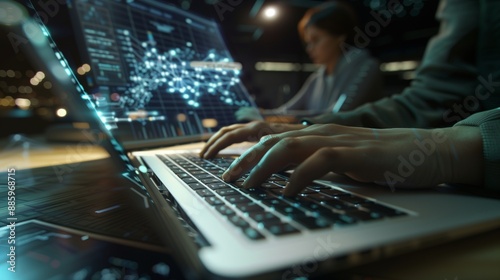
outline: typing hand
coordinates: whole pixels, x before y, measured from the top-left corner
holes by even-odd
[[[253,142],[257,141],[262,137],[266,135],[305,128],[303,125],[293,124],[270,123],[262,121],[255,121],[247,124],[237,124],[221,128],[220,130],[211,137],[203,148],[200,153],[200,157],[209,159],[214,157],[219,151],[233,144],[248,141]]]
[[[224,181],[234,181],[249,170],[253,170],[243,184],[245,188],[259,186],[272,174],[291,166],[296,167],[283,194],[291,196],[295,195],[312,182],[330,172],[346,175],[360,182],[371,182],[392,187],[430,187],[445,182],[452,183],[481,184],[482,149],[479,129],[471,127],[461,127],[429,130],[419,129],[374,129],[351,127],[329,124],[311,126],[304,129],[265,136],[259,142],[236,160],[223,175]]]

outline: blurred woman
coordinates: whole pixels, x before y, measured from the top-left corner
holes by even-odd
[[[313,63],[319,66],[318,70],[310,75],[300,90],[295,94],[293,98],[278,108],[258,111],[254,108],[245,107],[237,111],[236,115],[239,120],[261,120],[262,116],[267,117],[292,116],[298,119],[307,116],[312,116],[328,112],[347,111],[367,102],[377,100],[383,97],[383,80],[378,63],[367,51],[353,47],[354,29],[357,23],[357,17],[353,8],[343,1],[331,1],[309,9],[298,24],[298,32],[305,45],[305,48]]]

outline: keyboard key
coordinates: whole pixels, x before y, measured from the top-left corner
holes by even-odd
[[[265,238],[264,237],[262,234],[255,229],[251,227],[248,227],[243,229],[243,233],[249,238],[253,240],[257,240]]]
[[[208,184],[207,187],[213,190],[223,189],[227,189],[228,187],[228,185],[224,183],[216,183],[214,184]]]
[[[242,217],[236,216],[231,216],[233,217],[229,217],[229,221],[233,224],[238,227],[243,228],[249,227],[249,226],[248,222],[241,218]]]
[[[189,183],[188,185],[191,189],[195,190],[206,189],[206,188],[207,187],[202,184],[197,182],[195,183]]]
[[[277,186],[285,187],[287,183],[287,181],[285,180],[272,180],[271,182],[274,184],[279,185]]]
[[[329,219],[322,217],[315,217],[304,216],[300,217],[294,218],[294,221],[298,222],[300,224],[309,229],[316,229],[329,227],[333,225],[334,224],[334,220],[333,219]]]
[[[226,196],[238,194],[240,193],[237,190],[229,188],[225,188],[221,189],[216,189],[215,192],[221,196]]]
[[[253,198],[257,200],[270,199],[276,198],[275,197],[275,196],[271,194],[271,192],[260,189],[251,188],[249,189],[242,189],[241,191],[248,194],[249,195]]]
[[[264,212],[264,208],[257,204],[253,202],[249,203],[240,203],[235,205],[236,208],[245,213],[252,212]]]
[[[250,218],[259,223],[266,222],[264,223],[272,224],[277,223],[281,223],[281,220],[271,212],[250,212],[248,214]]]
[[[229,206],[225,205],[220,205],[216,207],[216,210],[220,213],[225,216],[231,216],[235,214],[234,210],[232,210]]]
[[[332,189],[330,187],[322,185],[317,184],[313,184],[313,185],[307,187],[314,190]]]
[[[234,182],[233,181],[232,185],[237,188],[243,188],[243,182],[245,181],[241,180],[238,180]]]
[[[253,201],[248,198],[240,194],[236,194],[238,195],[231,195],[224,197],[226,201],[227,201],[232,204],[246,203],[250,203]]]
[[[264,224],[264,228],[274,235],[280,236],[281,235],[296,233],[297,233],[300,231],[291,225],[286,223],[272,224],[262,223]]]
[[[225,203],[220,199],[214,196],[207,196],[206,198],[205,196],[205,201],[207,201],[210,205],[214,206],[219,205],[221,205]]]
[[[194,177],[200,180],[207,179],[212,179],[215,177],[211,174],[205,173],[206,174],[202,174],[194,175]]]
[[[276,211],[286,216],[293,217],[295,218],[301,216],[306,216],[306,213],[298,208],[294,207],[291,205],[275,205],[273,206]]]
[[[210,196],[214,196],[214,195],[210,190],[206,189],[199,189],[201,190],[197,190],[196,192],[199,196],[204,197]]]
[[[182,178],[182,182],[183,181],[188,184],[192,183],[196,183],[199,182],[195,179],[190,177],[186,178]]]
[[[356,209],[356,207],[352,205],[346,203],[340,200],[332,198],[332,199],[321,201],[321,204],[335,209],[345,211],[345,210]]]
[[[269,207],[284,207],[289,206],[289,204],[280,199],[276,198],[271,198],[273,199],[265,199],[261,201],[264,204]]]
[[[278,196],[283,196],[283,193],[284,189],[282,188],[276,188],[268,190],[275,195]]]
[[[273,183],[267,182],[262,184],[261,184],[260,188],[261,187],[265,189],[283,189],[283,186],[278,185]]]
[[[222,181],[219,179],[214,178],[212,177],[213,178],[208,178],[200,180],[202,183],[207,184],[221,183]]]

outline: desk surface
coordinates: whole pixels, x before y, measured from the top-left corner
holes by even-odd
[[[168,248],[162,245],[157,232],[146,230],[153,221],[147,217],[149,209],[145,205],[139,189],[134,188],[132,183],[115,172],[104,149],[84,143],[58,144],[47,144],[42,139],[18,137],[9,139],[3,139],[0,152],[0,172],[5,180],[8,168],[16,168],[16,240],[31,245],[22,247],[17,253],[17,274],[8,272],[6,263],[0,264],[0,279],[28,279],[32,277],[62,275],[67,276],[79,273],[89,277],[98,273],[109,273],[119,275],[124,272],[150,274],[160,279],[182,279],[181,274],[170,257]],[[500,279],[500,229],[472,237],[368,264],[327,276],[325,279],[410,279]],[[4,228],[4,233],[8,232],[7,207],[7,191],[4,187],[1,192],[0,205],[2,216],[0,223]],[[1,248],[7,248],[7,240],[3,239]],[[19,278],[23,270],[29,278]],[[35,267],[43,267],[42,274]],[[74,237],[72,242],[68,241],[69,236]],[[91,246],[85,241],[92,240]]]

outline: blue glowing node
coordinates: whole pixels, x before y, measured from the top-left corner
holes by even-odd
[[[179,96],[190,106],[197,108],[201,106],[200,101],[204,94],[208,94],[222,97],[221,102],[243,106],[249,106],[248,101],[238,101],[235,87],[239,81],[240,71],[221,68],[219,63],[226,63],[232,61],[226,56],[220,55],[213,49],[207,51],[204,55],[197,53],[191,48],[182,49],[178,48],[162,51],[158,49],[152,34],[146,42],[140,42],[140,46],[134,47],[143,55],[138,55],[139,59],[130,72],[130,89],[122,95],[117,102],[120,107],[132,111],[145,108],[154,96],[162,92]],[[207,66],[193,67],[189,65],[194,61],[206,62]],[[136,38],[130,37],[130,42],[138,42]],[[187,42],[186,46],[191,47],[193,42]]]

